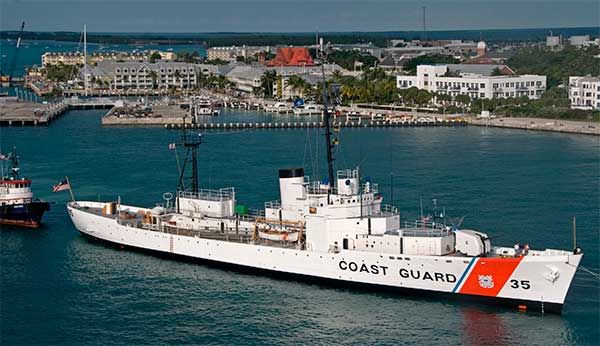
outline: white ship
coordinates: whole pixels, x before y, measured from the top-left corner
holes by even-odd
[[[184,145],[191,160],[182,166],[192,168],[192,181],[186,185],[181,171],[179,189],[174,199],[167,192],[164,204],[149,209],[113,202],[75,201],[68,203],[68,212],[76,228],[86,235],[124,246],[200,259],[210,263],[255,272],[293,277],[305,281],[323,281],[349,286],[370,287],[420,295],[431,294],[505,304],[523,310],[560,312],[583,255],[577,247],[571,251],[549,249],[541,250],[494,246],[487,234],[478,231],[447,226],[437,217],[402,223],[397,208],[385,204],[376,184],[361,178],[359,169],[341,170],[334,177],[329,113],[324,106],[327,150],[328,181],[311,181],[302,168],[279,170],[280,200],[265,203],[264,209],[252,215],[238,205],[234,188],[213,190],[199,189],[195,158],[201,137],[184,136]]]

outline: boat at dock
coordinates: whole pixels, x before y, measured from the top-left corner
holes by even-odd
[[[168,192],[163,195],[164,203],[153,207],[142,207],[125,204],[120,201],[73,201],[68,203],[67,209],[75,228],[85,235],[123,246],[201,260],[209,264],[257,273],[288,277],[309,282],[319,282],[419,295],[437,295],[446,298],[458,298],[505,305],[521,310],[553,312],[561,311],[583,254],[576,245],[572,250],[546,249],[494,245],[487,233],[450,224],[434,209],[433,215],[402,223],[397,207],[385,204],[378,185],[362,175],[360,167],[334,171],[333,145],[338,141],[332,138],[331,117],[324,94],[323,118],[326,149],[327,178],[318,180],[307,177],[302,167],[286,168],[278,170],[279,200],[265,202],[263,209],[251,211],[238,203],[238,197],[233,187],[217,189],[201,189],[198,182],[197,157],[202,138],[183,129],[181,144],[174,146],[185,151],[178,187],[174,195]]]
[[[286,103],[284,102],[276,102],[278,103],[267,105],[265,107],[265,111],[268,112],[276,113],[281,114],[285,114],[292,113],[293,111],[292,107]]]
[[[8,169],[8,175],[4,176],[4,171],[0,184],[0,224],[10,225],[23,227],[36,228],[40,226],[44,213],[50,209],[50,203],[35,198],[31,189],[32,180],[25,177],[21,177],[17,152],[14,148],[11,153],[7,155],[0,154],[0,161],[10,161],[10,166]]]
[[[215,107],[214,107],[213,103],[210,98],[204,97],[195,97],[197,96],[191,98],[190,103],[190,109],[194,118],[198,118],[204,116],[218,116],[221,112]]]
[[[320,115],[322,112],[318,105],[314,104],[306,104],[301,106],[293,108],[293,113],[296,115],[309,115],[307,116],[316,115]]]

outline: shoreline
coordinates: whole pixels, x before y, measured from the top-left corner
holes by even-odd
[[[600,123],[591,121],[582,121],[555,119],[537,118],[518,118],[504,117],[502,118],[487,119],[468,118],[468,124],[476,126],[487,126],[491,127],[515,129],[526,130],[551,132],[575,134],[583,135],[600,136]]]

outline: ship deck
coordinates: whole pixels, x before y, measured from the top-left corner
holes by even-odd
[[[85,206],[76,208],[98,216],[116,220],[120,225],[138,228],[144,230],[183,236],[240,243],[244,243],[257,245],[278,247],[279,248],[294,248],[298,249],[303,247],[291,242],[279,242],[262,239],[254,239],[252,232],[241,231],[237,232],[231,230],[227,231],[212,227],[205,228],[202,230],[192,230],[166,225],[160,228],[154,225],[143,223],[144,215],[140,213],[122,212],[119,214],[107,214],[103,212],[102,208],[90,207]]]

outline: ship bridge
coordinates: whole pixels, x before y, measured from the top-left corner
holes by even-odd
[[[380,218],[393,218],[399,225],[399,213],[395,207],[383,204],[378,189],[378,185],[367,181],[361,183],[358,169],[350,170],[341,170],[337,172],[336,184],[332,186],[327,181],[311,181],[309,177],[305,176],[303,168],[285,169],[279,171],[280,192],[281,200],[265,202],[265,216],[270,219],[293,221],[304,221],[307,215],[326,217],[330,219],[359,218],[365,217]]]

